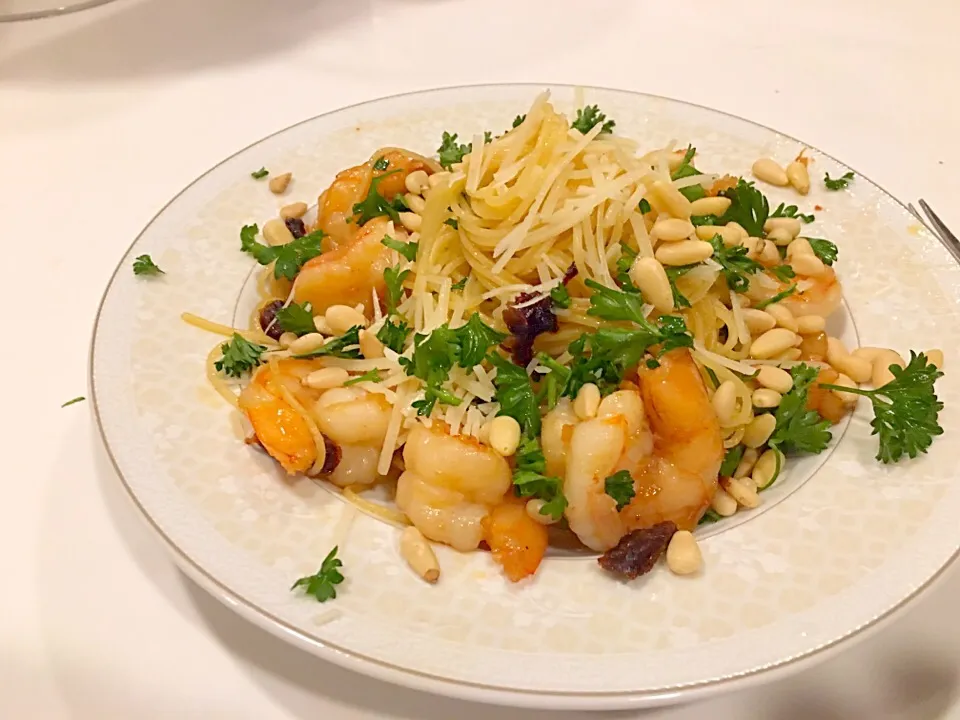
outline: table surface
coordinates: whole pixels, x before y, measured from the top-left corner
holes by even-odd
[[[533,0],[123,0],[78,15],[0,27],[0,199],[8,258],[18,261],[2,292],[6,308],[31,303],[47,349],[22,358],[13,335],[3,363],[7,412],[2,475],[7,492],[0,508],[0,718],[370,718],[531,720],[547,713],[502,710],[424,695],[354,675],[287,646],[235,615],[180,574],[124,497],[92,423],[90,402],[59,408],[65,400],[88,393],[88,343],[95,310],[114,265],[138,232],[170,197],[222,158],[279,128],[322,112],[379,96],[446,85],[519,81],[577,83],[632,89],[693,101],[773,126],[840,158],[905,201],[925,197],[949,225],[959,229],[960,102],[954,88],[960,71],[960,3],[881,0],[747,0],[670,2]],[[623,718],[745,720],[960,718],[960,626],[953,611],[960,601],[960,573],[953,572],[887,627],[828,661],[790,678],[695,705],[614,715]]]

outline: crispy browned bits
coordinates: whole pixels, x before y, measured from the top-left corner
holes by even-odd
[[[261,308],[259,316],[259,321],[261,328],[266,335],[271,338],[278,341],[283,332],[283,330],[275,320],[277,312],[283,307],[284,302],[281,300],[274,300]]]
[[[624,536],[616,546],[602,555],[598,560],[601,568],[629,579],[633,579],[650,571],[664,552],[677,529],[676,523],[669,521],[665,521],[648,528],[634,531]]]
[[[553,309],[553,302],[550,296],[546,296],[536,303],[522,307],[515,307],[535,298],[535,293],[520,293],[514,299],[513,304],[504,310],[503,319],[512,335],[507,344],[513,356],[514,362],[521,366],[526,366],[532,360],[534,339],[540,334],[547,332],[557,332],[559,328],[558,321]]]
[[[295,239],[298,239],[306,235],[305,225],[302,219],[293,217],[289,217],[284,220],[284,223]]]
[[[342,452],[340,446],[338,445],[325,435],[323,435],[325,450],[325,460],[319,474],[330,474],[337,468],[342,458]]]

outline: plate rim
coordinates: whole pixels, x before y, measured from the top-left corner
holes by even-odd
[[[218,161],[196,177],[162,205],[127,246],[111,274],[96,309],[88,354],[88,377],[97,431],[113,468],[131,502],[171,554],[178,568],[194,582],[251,623],[307,652],[345,668],[381,680],[418,690],[475,702],[531,708],[556,709],[616,709],[662,706],[750,686],[800,671],[836,654],[839,650],[881,629],[944,577],[960,556],[960,546],[928,579],[883,612],[829,642],[783,660],[734,675],[653,690],[599,691],[573,691],[527,690],[447,678],[431,673],[410,669],[361,654],[326,641],[282,619],[227,587],[187,554],[159,526],[139,500],[120,469],[106,435],[97,396],[94,363],[98,333],[105,303],[128,254],[160,217],[199,182],[236,157],[284,132],[340,112],[403,97],[486,88],[558,88],[606,91],[654,99],[709,111],[771,132],[804,145],[856,173],[914,218],[907,205],[877,182],[814,145],[769,126],[726,111],[669,96],[621,88],[553,82],[512,82],[449,85],[387,95],[333,108],[291,124],[255,140]]]

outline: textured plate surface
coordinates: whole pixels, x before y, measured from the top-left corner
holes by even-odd
[[[274,217],[279,201],[249,175],[260,166],[295,175],[286,201],[313,201],[338,170],[366,159],[378,146],[399,145],[430,154],[444,129],[466,136],[488,129],[498,132],[527,107],[542,86],[482,86],[439,90],[379,100],[321,116],[282,131],[232,156],[189,186],[150,223],[120,263],[99,312],[92,353],[93,388],[101,431],[124,485],[186,572],[237,610],[272,632],[339,664],[405,685],[473,699],[531,706],[609,708],[657,704],[755,679],[772,669],[792,667],[876,623],[926,586],[951,560],[960,546],[960,497],[950,445],[960,406],[949,401],[940,418],[947,434],[921,459],[888,469],[875,462],[868,403],[862,403],[831,454],[793,463],[760,510],[704,533],[705,572],[695,579],[674,577],[662,569],[629,585],[613,581],[589,558],[550,558],[533,581],[511,586],[484,553],[462,555],[440,548],[443,579],[428,587],[407,570],[398,556],[396,530],[364,515],[356,515],[335,495],[307,480],[289,481],[267,459],[243,445],[229,409],[204,381],[203,359],[219,338],[182,323],[182,310],[230,324],[238,314],[252,261],[238,250],[240,226]],[[823,205],[807,234],[834,239],[840,249],[839,269],[847,306],[835,329],[853,344],[891,346],[901,350],[958,346],[960,272],[943,248],[893,199],[861,176],[844,192],[826,192],[818,178],[848,169],[818,151],[810,151],[815,188],[807,198],[764,186],[772,205],[786,200],[806,210]],[[791,138],[728,115],[666,99],[610,90],[586,89],[586,98],[617,120],[617,130],[651,148],[672,140],[697,146],[700,168],[743,175],[760,155],[789,160],[806,146]],[[347,579],[336,602],[321,605],[288,592],[294,578],[314,572],[334,541],[339,540]],[[136,278],[130,270],[133,257],[148,252],[167,273],[156,279]],[[942,398],[960,398],[960,382],[950,372],[937,386]],[[554,104],[572,114],[574,90],[555,86]]]

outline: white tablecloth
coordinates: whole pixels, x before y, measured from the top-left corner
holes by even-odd
[[[89,402],[61,409],[60,404],[87,391],[89,335],[96,307],[112,268],[136,234],[169,198],[219,159],[277,129],[339,106],[384,95],[437,86],[502,81],[564,82],[626,88],[680,98],[735,113],[794,135],[844,160],[904,200],[925,197],[955,229],[960,229],[959,44],[960,6],[955,1],[823,0],[650,2],[638,0],[122,0],[95,10],[50,21],[0,26],[0,200],[3,252],[9,267],[3,289],[7,337],[3,363],[3,493],[0,497],[0,718],[276,718],[533,719],[547,713],[499,710],[418,694],[355,675],[296,651],[239,618],[180,575],[123,496],[92,422]],[[960,575],[952,573],[891,624],[836,658],[788,679],[692,706],[618,716],[676,720],[959,718]]]

